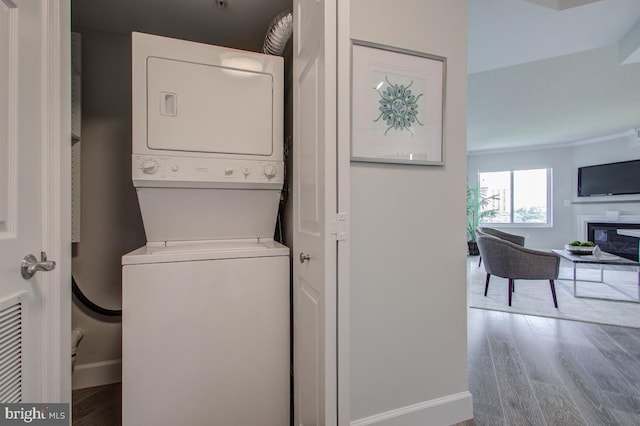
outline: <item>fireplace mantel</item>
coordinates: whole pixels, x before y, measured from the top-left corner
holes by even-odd
[[[615,215],[604,214],[600,215],[577,215],[577,231],[578,239],[585,242],[587,238],[587,224],[591,222],[608,223],[640,223],[640,215]]]

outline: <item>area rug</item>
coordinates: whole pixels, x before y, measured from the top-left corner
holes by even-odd
[[[487,296],[484,295],[486,273],[483,266],[478,267],[478,257],[469,257],[467,275],[467,298],[469,307],[507,312],[612,325],[640,328],[640,304],[627,302],[578,298],[573,296],[572,265],[564,260],[561,264],[560,277],[565,279],[556,280],[556,289],[558,308],[554,308],[549,282],[542,280],[516,280],[515,291],[512,298],[512,306],[508,306],[508,280],[492,275]],[[637,282],[638,276],[635,267],[617,267],[616,270],[604,269],[604,281],[613,284],[628,294],[637,297],[638,293]],[[628,298],[600,283],[577,281],[578,295],[585,295],[623,300]],[[598,268],[578,266],[578,279],[599,280],[601,275]]]

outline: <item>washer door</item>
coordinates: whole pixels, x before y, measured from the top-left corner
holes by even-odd
[[[154,57],[148,57],[147,62],[147,145],[150,150],[182,151],[221,154],[238,154],[262,156],[270,156],[273,151],[273,76],[265,73],[241,70],[235,68],[201,64]]]

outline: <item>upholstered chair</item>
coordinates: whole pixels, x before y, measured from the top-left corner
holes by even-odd
[[[554,253],[526,248],[512,242],[480,232],[477,236],[477,241],[480,254],[484,259],[487,276],[484,295],[487,295],[490,275],[494,275],[508,279],[508,303],[510,307],[514,290],[514,283],[515,279],[524,280],[549,280],[554,306],[558,308],[554,280],[558,279],[560,260],[560,256]]]
[[[508,233],[494,228],[486,227],[479,227],[476,229],[476,233],[479,229],[480,232],[494,236],[505,240],[510,241],[521,246],[525,246],[525,237],[520,235]],[[479,259],[478,267],[480,267],[482,262],[482,255]]]
[[[477,227],[476,230],[476,235],[487,234],[501,239],[506,240],[524,247],[525,241],[525,237],[520,235],[508,233],[494,228],[486,227]],[[491,274],[487,273],[486,280],[486,286],[487,288],[490,279],[490,275]],[[480,255],[479,260],[478,267],[480,267],[482,263],[482,255]],[[486,290],[485,295],[486,297]]]

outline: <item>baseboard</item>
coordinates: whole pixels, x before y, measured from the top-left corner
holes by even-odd
[[[83,364],[76,364],[72,378],[72,389],[79,389],[103,385],[120,382],[122,374],[122,362],[120,358],[116,360],[112,360],[100,362]]]
[[[434,426],[451,425],[462,422],[473,417],[473,407],[472,396],[470,392],[464,392],[444,397],[411,405],[397,409],[377,414],[369,417],[351,421],[350,426],[365,426],[369,425],[384,426],[412,426],[416,425],[429,426]]]

